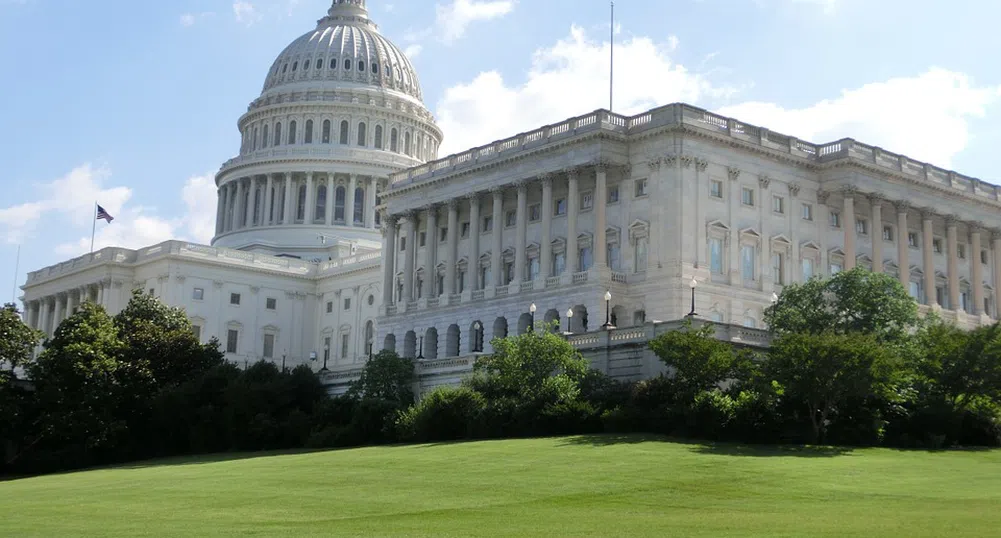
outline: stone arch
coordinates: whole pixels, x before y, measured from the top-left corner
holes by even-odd
[[[610,318],[610,322],[613,326],[620,327],[628,327],[633,325],[632,321],[629,317],[625,308],[621,305],[616,305],[611,308]]]
[[[496,318],[493,325],[492,339],[499,338],[506,338],[508,333],[508,323],[506,319],[502,316]]]
[[[423,346],[423,357],[426,359],[438,359],[438,333],[436,327],[430,327],[425,332]]]
[[[548,309],[544,316],[544,321],[546,325],[547,329],[557,333],[560,331],[560,321],[561,319],[559,311],[556,309]]]
[[[395,334],[389,333],[385,336],[383,346],[383,350],[389,351],[395,353],[396,351],[396,339]]]
[[[584,333],[588,331],[589,325],[588,312],[586,306],[579,304],[572,307],[574,315],[572,319],[571,331],[575,333]]]
[[[517,331],[517,335],[522,335],[527,333],[532,329],[532,325],[533,315],[527,312],[520,315],[518,322]]]
[[[460,350],[460,329],[457,324],[453,324],[448,327],[446,335],[446,346],[445,353],[446,357],[455,357],[459,356]]]
[[[414,359],[416,356],[417,339],[415,331],[411,330],[405,333],[403,349],[403,358]]]
[[[485,325],[479,320],[474,320],[470,326],[469,351],[472,353],[482,352],[483,350]]]

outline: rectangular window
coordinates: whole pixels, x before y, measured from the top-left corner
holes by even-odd
[[[959,259],[965,259],[966,257],[966,252],[965,245],[963,244],[958,244],[957,247],[957,255]]]
[[[647,237],[637,238],[635,248],[634,271],[638,273],[641,272],[645,272],[647,268],[647,259],[648,241]]]
[[[912,248],[918,248],[918,240],[916,232],[908,232],[907,234],[908,246]]]
[[[456,273],[456,293],[460,294],[464,292],[465,280],[466,272],[463,270],[458,270]]]
[[[944,307],[948,307],[946,300],[945,291],[944,287],[937,286],[935,292],[936,290],[936,303]]]
[[[962,291],[960,295],[960,308],[962,311],[969,312],[970,296],[969,291]]]
[[[350,339],[350,334],[342,334],[341,351],[341,357],[345,359],[348,355]]]
[[[264,339],[263,356],[266,358],[274,358],[274,351],[275,335],[271,334],[265,334]]]
[[[493,220],[491,216],[485,216],[483,219],[483,232],[491,232],[493,228]]]
[[[540,263],[538,257],[532,257],[528,259],[528,281],[534,281],[538,276],[540,268]]]
[[[710,238],[709,244],[710,258],[710,268],[712,273],[717,274],[723,274],[724,270],[723,263],[723,241],[719,238]]]
[[[647,195],[647,179],[639,179],[634,181],[635,191],[635,197],[639,198]]]
[[[755,265],[755,254],[756,248],[751,245],[741,245],[741,267],[742,277],[744,281],[754,281],[756,276]]]
[[[920,288],[920,283],[913,281],[909,281],[909,292],[910,296],[916,300],[917,302],[921,303],[923,302],[921,297]]]
[[[536,222],[541,220],[541,204],[533,204],[528,207],[529,217],[529,222]]]
[[[448,234],[448,228],[446,227],[442,227],[444,228],[440,228],[440,233],[439,242],[444,242],[447,240]]]
[[[981,250],[980,255],[980,260],[982,264],[987,264],[988,262],[988,254],[986,250]]]
[[[784,214],[784,198],[779,196],[773,196],[773,212],[777,214]]]
[[[426,232],[420,232],[419,237],[419,246],[421,247],[425,247],[426,245]]]
[[[882,236],[883,240],[892,242],[894,239],[893,228],[890,226],[883,226]]]
[[[773,280],[775,284],[784,285],[784,261],[782,253],[775,253],[772,257],[772,264]]]
[[[516,226],[517,219],[516,210],[508,210],[505,215],[505,227],[512,227]]]
[[[829,226],[836,228],[840,228],[841,226],[840,212],[833,210],[829,212]]]
[[[802,220],[812,221],[813,219],[812,208],[812,204],[802,204]]]
[[[830,265],[830,275],[833,276],[841,272],[842,272],[843,268],[842,263],[832,262]]]
[[[406,251],[406,237],[401,237],[400,240],[400,251]]]
[[[611,270],[616,271],[620,270],[620,265],[619,261],[620,255],[620,248],[618,243],[608,243],[607,245],[606,254],[607,262]]]
[[[480,267],[480,289],[485,289],[491,285],[492,277],[492,273],[489,267]]]
[[[277,304],[277,299],[273,298],[267,298],[266,301],[266,309],[271,310],[276,310]]]
[[[227,342],[226,349],[227,353],[237,353],[238,347],[238,340],[239,334],[238,330],[230,329],[227,334]]]
[[[583,247],[579,250],[578,271],[583,272],[588,271],[591,267],[593,263],[592,249],[589,247]]]
[[[558,276],[562,274],[565,270],[566,264],[566,256],[564,252],[554,254],[553,269],[553,274],[550,276]]]
[[[722,181],[716,180],[712,180],[710,183],[710,196],[714,198],[721,199],[723,198],[723,185]]]
[[[332,313],[333,307],[333,303],[332,301],[328,301],[326,304],[326,313]]]
[[[505,284],[509,284],[514,281],[515,273],[515,266],[513,262],[504,262],[504,274]]]
[[[200,288],[194,288],[193,292],[192,297],[195,300],[203,300],[204,298],[204,289]]]
[[[197,325],[192,325],[192,331],[196,340],[201,341],[201,334],[202,330],[201,326]]]
[[[804,258],[802,261],[802,272],[803,280],[806,281],[812,278],[814,274],[814,260],[811,258]]]
[[[350,310],[351,306],[351,298],[345,298],[344,301],[344,310],[346,311]]]
[[[613,204],[619,202],[619,188],[617,184],[616,186],[608,187],[607,192],[607,204]]]
[[[934,238],[933,241],[933,252],[937,254],[941,254],[942,252],[942,244],[940,239]]]
[[[856,229],[856,233],[863,236],[868,234],[868,221],[864,219],[857,219],[855,225]]]
[[[230,302],[231,305],[240,305],[241,301],[241,295],[237,293],[231,293]]]
[[[748,206],[754,206],[754,190],[750,188],[744,187],[741,191],[741,204]]]
[[[461,226],[460,234],[461,238],[468,238],[470,230],[470,224],[468,221],[462,223]]]
[[[590,191],[586,191],[581,194],[581,210],[584,211],[589,210],[593,208],[593,193]]]
[[[554,216],[561,216],[566,214],[567,207],[566,206],[566,198],[560,198],[555,201],[554,206]]]

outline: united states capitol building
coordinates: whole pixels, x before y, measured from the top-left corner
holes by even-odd
[[[30,273],[22,291],[27,323],[49,334],[84,301],[96,301],[113,314],[123,308],[136,287],[186,310],[200,339],[218,338],[227,358],[242,365],[260,360],[313,365],[333,387],[354,377],[370,354],[386,348],[418,360],[418,371],[431,384],[452,382],[469,369],[477,353],[490,351],[492,337],[521,333],[534,323],[556,322],[599,368],[619,377],[643,377],[659,370],[642,343],[691,313],[693,278],[696,315],[718,322],[723,337],[755,345],[764,342],[763,311],[785,285],[859,266],[897,276],[921,305],[966,328],[995,322],[1001,309],[1001,187],[851,139],[815,144],[683,104],[671,104],[630,117],[599,110],[450,156],[437,155],[443,134],[423,101],[417,72],[401,50],[379,33],[362,0],[336,0],[317,26],[282,51],[265,77],[263,91],[238,121],[242,140],[238,155],[219,170],[216,234],[210,246],[173,240],[137,250],[112,247]]]

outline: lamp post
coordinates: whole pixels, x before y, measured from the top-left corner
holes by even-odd
[[[604,297],[606,304],[606,321],[602,328],[602,329],[607,331],[614,330],[616,327],[611,323],[610,316],[610,301],[612,297],[610,290],[606,290]]]
[[[329,355],[329,344],[325,343],[324,345],[324,349],[323,366],[321,370],[322,371],[327,371],[327,367]]]
[[[374,348],[373,341],[372,343],[371,341],[367,343],[367,352],[369,361],[371,361],[373,357],[373,346]]]
[[[691,291],[691,310],[688,316],[692,317],[696,316],[695,297],[695,291],[698,284],[697,280],[693,277],[689,284]]]
[[[477,320],[473,325],[473,330],[474,332],[472,336],[473,340],[472,345],[472,352],[477,353],[482,352],[482,342],[481,338],[482,332],[483,327],[480,321]]]
[[[535,324],[535,316],[537,309],[536,303],[532,303],[529,308],[529,311],[531,315],[531,324],[529,328],[529,332],[533,332]]]
[[[418,354],[416,358],[419,360],[423,360],[424,359],[423,352],[423,335],[422,333],[419,337]]]
[[[282,373],[285,373],[286,369],[286,358],[287,350],[283,350],[282,359]]]
[[[779,298],[777,294],[773,292],[771,296],[771,304],[775,304],[778,302]]]
[[[572,308],[569,308],[566,314],[567,318],[567,330],[565,334],[568,335],[574,334],[572,332],[572,320],[574,313]]]

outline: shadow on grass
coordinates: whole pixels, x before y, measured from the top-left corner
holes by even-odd
[[[291,449],[273,451],[218,453],[201,455],[181,456],[110,465],[96,468],[105,470],[138,469],[173,466],[209,464],[281,456],[309,454],[331,451],[335,449]]]
[[[571,437],[565,439],[561,446],[587,446],[600,447],[624,444],[636,444],[650,442],[661,442],[687,446],[692,451],[700,454],[749,457],[808,457],[813,458],[842,456],[851,453],[855,450],[850,447],[815,446],[801,445],[757,445],[689,440],[651,434],[599,434]]]

